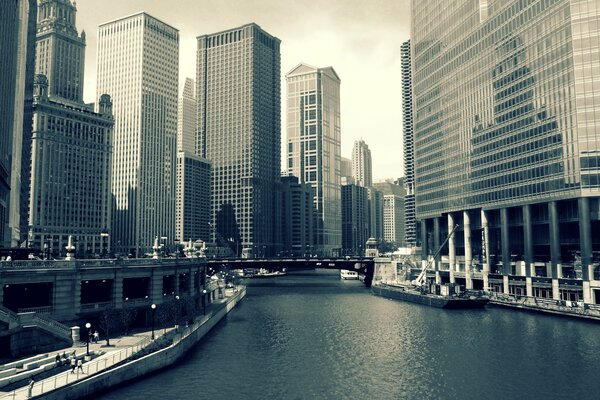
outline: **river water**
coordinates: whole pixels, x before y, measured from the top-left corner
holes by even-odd
[[[444,310],[375,297],[359,281],[341,281],[336,271],[306,271],[267,280],[250,280],[246,299],[176,366],[120,387],[99,397],[103,399],[390,399],[577,399],[598,398],[600,391],[600,324],[573,319],[516,311],[490,306],[483,310]]]

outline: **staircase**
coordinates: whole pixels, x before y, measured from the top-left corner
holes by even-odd
[[[57,337],[64,340],[71,341],[71,332],[70,328],[62,324],[43,314],[39,314],[34,312],[20,313],[18,314],[0,305],[0,321],[6,324],[9,332],[11,331],[28,327],[36,327]]]

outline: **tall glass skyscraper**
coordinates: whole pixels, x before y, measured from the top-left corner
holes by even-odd
[[[198,138],[198,155],[212,161],[211,214],[210,222],[214,240],[239,254],[244,250],[257,256],[271,255],[277,247],[276,242],[280,240],[275,234],[275,190],[279,181],[281,160],[280,51],[280,40],[261,29],[258,25],[253,23],[197,38],[197,68]]]
[[[600,2],[593,0],[481,0],[477,1],[413,0],[411,44],[413,99],[415,189],[417,218],[421,221],[423,254],[434,253],[449,229],[458,223],[459,229],[450,240],[446,249],[448,264],[437,259],[438,277],[477,288],[484,288],[511,294],[600,303],[600,287],[594,284],[599,278],[600,236],[591,233],[600,231],[600,133]]]
[[[372,184],[372,163],[371,152],[367,144],[362,139],[354,142],[352,153],[352,174],[356,185],[364,187],[370,187]]]
[[[333,67],[317,68],[301,63],[286,75],[287,89],[287,174],[299,177],[301,182],[311,184],[315,190],[315,204],[318,216],[315,225],[316,230],[315,239],[318,251],[323,255],[339,255],[342,243],[342,223],[340,173],[341,165],[340,85],[340,80]]]
[[[117,251],[140,255],[150,251],[156,237],[166,237],[167,244],[175,239],[175,194],[179,45],[179,33],[177,29],[145,13],[139,13],[100,25],[98,31],[97,94],[110,93],[113,101],[114,129],[112,175],[112,189],[114,204],[112,215],[113,227],[112,243]]]

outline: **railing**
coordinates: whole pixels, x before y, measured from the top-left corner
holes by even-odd
[[[96,268],[107,267],[123,267],[146,266],[153,266],[186,265],[191,264],[204,263],[206,259],[198,258],[169,258],[157,259],[144,258],[140,259],[89,259],[73,260],[69,261],[65,260],[24,260],[0,261],[0,268],[5,269],[66,269],[70,269],[94,267]]]
[[[76,372],[72,374],[69,370],[35,383],[30,393],[27,387],[17,389],[0,397],[2,399],[12,399],[38,396],[56,389],[70,384],[84,377],[88,377],[108,369],[131,357],[153,342],[150,338],[144,337],[134,345],[127,347],[123,349],[105,354],[92,361],[83,364],[83,370],[81,373],[78,368]]]
[[[37,307],[19,308],[17,309],[17,313],[30,313],[32,312],[40,314],[48,314],[52,313],[52,306],[43,306],[41,307]]]
[[[71,337],[71,332],[70,328],[58,322],[43,314],[33,313],[24,313],[18,314],[19,319],[19,323],[21,326],[28,325],[35,325],[41,328],[54,333],[61,337],[63,337],[67,339]]]
[[[109,301],[108,302],[88,303],[81,304],[81,309],[82,311],[95,310],[102,310],[113,307],[113,302]]]

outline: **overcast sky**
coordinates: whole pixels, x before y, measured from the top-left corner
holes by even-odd
[[[373,153],[373,179],[395,178],[403,175],[402,154],[400,46],[409,37],[410,21],[409,0],[217,0],[77,0],[77,27],[87,33],[84,95],[86,102],[95,102],[96,78],[96,46],[97,28],[99,24],[141,11],[146,12],[180,30],[180,91],[185,77],[195,78],[195,63],[196,37],[254,22],[281,40],[282,108],[286,105],[284,75],[301,61],[316,67],[332,66],[341,78],[341,112],[342,156],[350,158],[354,141],[363,138]],[[282,131],[285,132],[285,111],[282,115]],[[282,148],[282,161],[287,156]],[[283,134],[282,145],[287,140]]]

